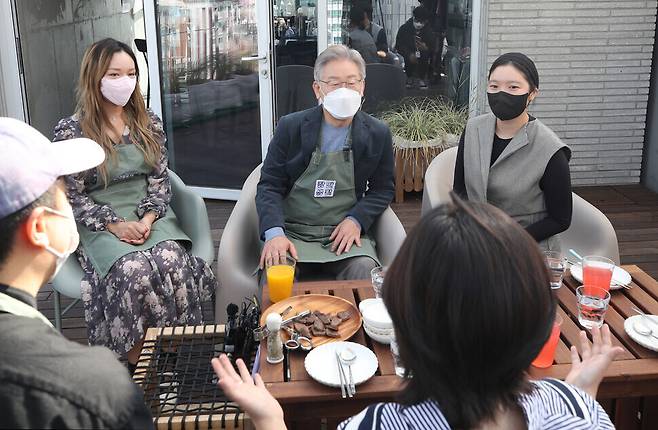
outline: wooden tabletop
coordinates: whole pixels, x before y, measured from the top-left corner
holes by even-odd
[[[610,325],[614,343],[623,347],[624,351],[607,369],[597,397],[601,399],[611,398],[653,396],[658,395],[658,353],[649,350],[634,342],[625,332],[623,327],[624,319],[635,314],[631,308],[635,305],[647,313],[658,315],[658,282],[636,266],[623,266],[633,277],[632,288],[613,291],[610,305],[604,319]],[[311,379],[304,369],[304,353],[290,353],[291,380],[284,383],[284,369],[281,363],[273,365],[266,362],[266,344],[262,341],[259,371],[267,387],[281,404],[323,402],[341,399],[340,389],[325,386]],[[567,273],[562,288],[555,290],[560,303],[559,311],[564,321],[561,328],[561,338],[556,351],[555,364],[547,369],[530,368],[530,373],[533,378],[553,377],[564,378],[570,369],[570,355],[569,348],[572,344],[579,345],[579,333],[581,329],[577,321],[575,290],[580,284]],[[349,340],[365,345],[374,351],[379,361],[379,367],[374,377],[357,387],[357,395],[349,401],[374,399],[392,399],[401,387],[402,379],[395,375],[389,346],[377,343],[368,337],[362,328]],[[329,294],[344,298],[357,306],[360,301],[374,296],[370,281],[333,281],[298,283],[293,286],[293,295],[308,294]],[[270,304],[267,286],[263,287],[262,310],[267,309]]]

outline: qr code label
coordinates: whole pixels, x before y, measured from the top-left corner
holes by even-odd
[[[316,180],[315,190],[314,195],[315,198],[330,198],[334,196],[335,189],[336,185],[336,180]]]

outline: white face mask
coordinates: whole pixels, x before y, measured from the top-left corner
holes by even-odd
[[[68,248],[64,251],[60,252],[51,247],[48,243],[44,248],[56,257],[56,264],[54,272],[48,282],[52,281],[56,276],[68,258],[77,248],[79,244],[79,236],[73,213],[71,208],[70,215],[50,208],[44,208],[48,212],[68,219],[70,240]]]
[[[343,87],[341,87],[323,96],[322,106],[335,118],[339,120],[349,119],[355,115],[361,106],[361,95],[359,92]]]
[[[100,90],[103,96],[112,103],[118,106],[125,106],[130,99],[135,89],[137,80],[135,76],[124,76],[116,79],[104,77],[101,80]]]

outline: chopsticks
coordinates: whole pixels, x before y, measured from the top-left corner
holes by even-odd
[[[338,351],[335,351],[336,359],[339,375],[341,387],[341,392],[342,398],[346,398],[348,395],[350,398],[354,396],[353,395],[351,390],[347,381],[347,377],[346,377]]]

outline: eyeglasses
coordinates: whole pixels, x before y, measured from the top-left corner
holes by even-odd
[[[346,87],[350,89],[355,89],[359,88],[360,84],[363,83],[364,79],[353,79],[346,81],[342,82],[342,81],[333,80],[327,81],[320,80],[318,81],[327,85],[329,89],[334,90],[340,87]]]

